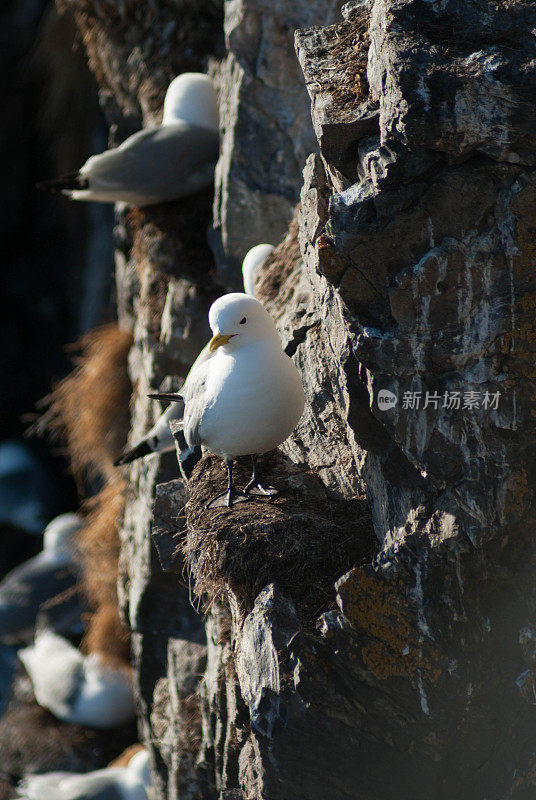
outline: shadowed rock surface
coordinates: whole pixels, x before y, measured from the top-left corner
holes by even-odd
[[[204,316],[217,285],[237,288],[241,256],[259,241],[280,242],[265,269],[257,289],[276,321],[286,350],[302,373],[308,404],[296,432],[272,463],[275,477],[290,486],[272,505],[262,501],[207,513],[204,504],[225,479],[217,460],[206,456],[185,488],[174,459],[150,458],[129,468],[119,595],[132,629],[143,735],[157,760],[156,797],[224,800],[391,800],[393,795],[414,800],[527,800],[533,796],[536,753],[534,686],[536,623],[534,524],[534,208],[536,11],[530,2],[383,0],[347,3],[341,11],[322,3],[225,3],[225,57],[221,48],[221,19],[215,16],[210,40],[192,38],[193,61],[175,62],[196,69],[211,54],[224,59],[212,68],[220,87],[222,153],[216,174],[212,265],[201,234],[211,221],[201,213],[183,267],[178,226],[133,214],[122,240],[128,258],[118,258],[119,315],[135,327],[130,367],[134,387],[132,441],[148,429],[155,409],[144,396],[149,388],[175,387],[209,336]],[[172,4],[158,2],[153,42],[143,24],[129,28],[100,29],[101,85],[114,91],[126,119],[140,103],[146,125],[157,114],[166,82],[154,43],[161,40]],[[132,66],[118,65],[107,42],[117,39],[143,56],[142,79],[129,84]],[[307,91],[303,87],[290,41],[296,28],[296,49]],[[379,406],[382,389],[397,399]],[[99,11],[113,22],[119,11]]]

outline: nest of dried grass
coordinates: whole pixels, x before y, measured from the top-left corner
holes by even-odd
[[[213,255],[207,242],[206,229],[212,219],[213,189],[210,187],[188,197],[170,202],[131,210],[128,218],[134,234],[133,254],[139,271],[146,263],[164,275],[183,277],[204,288],[211,282],[210,273],[213,268]]]
[[[194,471],[190,482],[191,496],[186,508],[187,532],[182,547],[195,584],[195,593],[210,603],[225,596],[227,587],[232,590],[247,612],[261,588],[272,582],[296,601],[298,607],[313,615],[329,606],[334,599],[333,582],[353,566],[369,562],[377,545],[374,535],[371,517],[364,497],[348,501],[328,499],[320,481],[287,462],[278,450],[262,459],[262,474],[283,491],[274,500],[256,499],[238,504],[232,508],[205,510],[205,504],[216,494],[226,488],[226,474],[218,458],[211,455],[205,456]],[[235,470],[238,487],[244,484],[249,477],[249,464],[247,460]]]
[[[338,28],[338,36],[329,52],[333,67],[332,75],[334,71],[338,76],[336,85],[331,93],[332,98],[337,105],[356,104],[363,101],[369,95],[369,88],[367,74],[368,53],[370,42],[369,34],[370,16],[368,12],[361,15],[357,15],[349,21],[341,24]]]
[[[47,432],[55,439],[64,439],[72,471],[79,482],[85,477],[113,477],[115,470],[113,464],[124,448],[130,423],[129,406],[131,386],[127,370],[127,359],[133,336],[129,331],[121,330],[117,324],[111,323],[93,330],[72,347],[81,350],[81,354],[74,359],[75,369],[54,387],[52,393],[41,402],[47,409],[30,431],[40,434]]]
[[[90,68],[95,75],[100,88],[109,96],[114,98],[120,108],[131,110],[139,102],[156,115],[161,108],[165,89],[172,78],[182,72],[204,70],[208,57],[223,54],[223,0],[162,0],[158,3],[148,3],[141,0],[58,0],[59,11],[70,10],[74,15],[88,54]],[[137,54],[136,59],[132,58],[133,51]]]
[[[282,288],[301,259],[301,255],[298,238],[300,203],[296,208],[286,236],[269,257],[263,267],[259,281],[256,286],[256,295],[261,302],[265,304],[279,297]],[[282,299],[281,304],[286,300]]]

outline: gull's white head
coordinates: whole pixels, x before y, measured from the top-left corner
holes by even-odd
[[[56,553],[61,551],[74,552],[74,547],[73,538],[82,525],[82,519],[77,513],[65,513],[55,518],[49,523],[45,529],[43,537],[43,549],[47,551]]]
[[[212,353],[220,347],[224,347],[224,352],[232,352],[245,344],[263,340],[271,340],[281,345],[275,325],[271,317],[258,300],[246,294],[240,293],[230,293],[219,298],[212,305],[209,311],[209,324],[214,335],[209,344],[209,348]]]
[[[191,124],[217,131],[219,127],[219,116],[217,98],[213,83],[207,75],[200,73],[183,73],[175,78],[169,86],[165,96],[162,125],[171,124],[183,119]]]
[[[245,291],[248,295],[255,296],[254,288],[257,275],[267,259],[275,248],[269,244],[259,244],[250,249],[243,260],[242,266],[243,282]]]

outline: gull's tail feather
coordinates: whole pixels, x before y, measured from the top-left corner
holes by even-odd
[[[76,172],[67,174],[56,179],[53,179],[41,182],[35,185],[39,189],[49,191],[53,193],[63,193],[81,190],[87,190],[89,187],[89,181],[87,177],[83,176],[78,172]]]
[[[183,401],[182,395],[175,393],[154,393],[146,395],[150,398],[153,399],[170,401],[179,402]]]
[[[153,448],[149,445],[148,441],[144,439],[134,447],[123,452],[121,456],[114,462],[114,466],[116,467],[130,463],[135,460],[155,452]]]
[[[182,430],[179,430],[175,432],[175,437],[179,445],[180,450],[179,461],[179,465],[182,473],[186,480],[190,480],[189,479],[195,466],[202,457],[202,450],[200,446],[189,446],[187,443]]]

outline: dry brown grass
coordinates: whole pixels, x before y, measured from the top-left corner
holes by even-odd
[[[87,653],[100,653],[104,661],[112,666],[130,664],[130,636],[120,618],[116,599],[115,605],[100,605],[94,613],[90,614],[87,622],[85,634],[80,648]]]
[[[260,279],[255,288],[258,299],[263,303],[268,303],[279,296],[282,288],[300,261],[301,256],[298,238],[300,205],[298,203],[286,236],[269,257],[262,269]]]
[[[349,104],[355,105],[368,97],[369,90],[367,71],[368,52],[370,43],[369,33],[370,17],[368,12],[356,16],[351,20],[340,25],[338,29],[338,36],[330,52],[333,68],[338,77],[336,88],[332,93],[332,98],[337,105]]]
[[[190,484],[191,496],[186,508],[188,530],[182,546],[195,582],[195,593],[209,604],[216,599],[225,598],[226,588],[230,588],[242,603],[243,611],[248,611],[261,588],[272,582],[296,601],[305,619],[312,620],[334,602],[334,581],[354,566],[369,562],[377,545],[368,506],[364,498],[342,501],[328,498],[319,481],[309,474],[300,472],[286,462],[279,451],[262,458],[261,472],[283,491],[273,500],[257,499],[241,503],[232,508],[206,510],[205,506],[209,499],[225,488],[225,472],[216,456],[205,456],[194,471]],[[247,459],[236,471],[237,485],[242,486],[249,478],[250,466]]]
[[[55,439],[64,440],[73,473],[80,483],[84,477],[99,476],[105,480],[114,476],[113,463],[120,454],[125,444],[130,422],[129,409],[131,386],[127,371],[127,359],[132,340],[132,334],[119,328],[116,323],[104,325],[88,334],[72,348],[81,349],[81,354],[74,359],[75,369],[54,387],[52,392],[42,403],[48,407],[33,428],[33,432],[42,433],[47,432]]]
[[[84,508],[87,513],[85,523],[78,535],[78,547],[82,568],[82,590],[88,599],[91,611],[86,618],[86,630],[81,648],[86,652],[99,652],[111,663],[129,664],[130,652],[130,636],[121,621],[118,604],[117,587],[120,546],[119,531],[125,503],[124,492],[125,485],[122,479],[116,474],[115,478],[96,496],[86,501]]]
[[[92,607],[111,605],[117,605],[117,590],[118,562],[120,549],[119,528],[125,503],[124,494],[125,485],[122,479],[116,476],[115,480],[108,485],[95,496],[85,502],[84,508],[87,512],[86,520],[78,535],[78,545],[83,571],[83,588]]]

